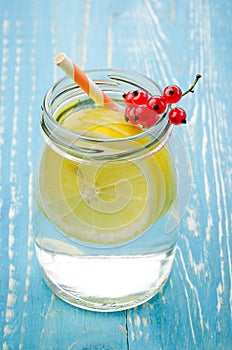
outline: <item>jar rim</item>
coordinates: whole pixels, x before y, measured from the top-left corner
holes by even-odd
[[[46,140],[50,143],[53,142],[59,147],[65,148],[65,140],[69,140],[67,145],[70,149],[70,140],[78,140],[87,142],[90,144],[105,144],[103,145],[111,144],[113,145],[124,142],[130,142],[141,140],[150,136],[153,140],[152,145],[156,142],[160,142],[161,139],[166,139],[165,134],[166,136],[171,126],[171,125],[168,119],[164,114],[156,124],[149,128],[142,131],[136,135],[120,138],[95,138],[74,132],[65,128],[55,119],[50,107],[63,92],[70,90],[83,91],[83,94],[87,95],[70,77],[65,76],[56,81],[50,89],[46,93],[42,104],[41,127]],[[118,86],[118,82],[124,82],[130,84],[138,88],[141,88],[149,93],[154,95],[154,90],[162,91],[159,85],[150,78],[142,74],[132,71],[116,68],[95,68],[93,69],[85,70],[86,75],[90,75],[105,73],[112,85],[116,87]],[[57,94],[56,90],[63,85],[63,90]],[[143,148],[150,147],[150,142],[149,145],[142,146]],[[104,79],[104,83],[108,83]]]

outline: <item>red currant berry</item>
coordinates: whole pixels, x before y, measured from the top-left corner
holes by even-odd
[[[133,124],[137,124],[137,118],[135,118],[135,110],[136,108],[131,106],[134,106],[132,105],[131,105],[127,107],[125,111],[125,115],[124,117],[127,122],[129,122],[129,121]]]
[[[136,107],[135,111],[134,112],[135,114],[139,124],[143,125],[143,123],[147,121],[150,117],[151,111],[145,106],[147,105],[144,105]]]
[[[151,109],[155,111],[155,112],[159,114],[163,113],[166,109],[167,103],[163,96],[152,96],[148,101],[147,106]]]
[[[160,115],[158,113],[154,112],[153,111],[151,115],[150,113],[149,119],[148,117],[147,120],[143,122],[142,126],[143,125],[146,128],[148,129],[149,128],[156,124],[160,118]]]
[[[128,92],[123,94],[123,96],[122,96],[125,102],[125,103],[129,105],[130,104],[132,104],[133,98],[134,97],[132,93],[134,92],[130,91]]]
[[[136,90],[134,91],[129,91],[128,93],[124,94],[123,95],[124,101],[125,99],[126,104],[132,104],[141,105],[146,104],[149,98],[149,97],[148,93],[142,90]]]
[[[176,103],[180,100],[182,96],[182,92],[180,88],[178,86],[174,85],[169,85],[171,86],[168,86],[164,89],[163,96],[165,98],[166,102],[170,104],[175,103]]]
[[[171,110],[169,113],[169,121],[173,124],[175,125],[186,124],[186,112],[181,108],[177,107],[172,109]]]
[[[143,105],[135,107],[134,108],[132,104],[132,107],[130,106],[127,107],[125,113],[125,119],[128,123],[129,120],[132,124],[138,124],[148,128],[155,124],[159,119],[160,118],[159,114],[154,111],[150,109],[145,105]]]
[[[131,105],[126,108],[125,117],[126,121],[130,121],[133,124],[140,124],[142,125],[145,120],[146,122],[147,114],[147,109],[145,105],[139,106]]]
[[[145,127],[146,128],[148,128],[152,126],[158,121],[160,117],[158,113],[153,110],[149,109],[147,106],[143,105],[144,106],[140,106],[135,109],[135,113],[138,124],[139,124]]]

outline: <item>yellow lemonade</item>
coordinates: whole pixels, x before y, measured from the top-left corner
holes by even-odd
[[[117,158],[109,160],[92,160],[87,155],[84,159],[75,160],[58,153],[46,144],[40,160],[40,170],[37,179],[36,193],[38,205],[42,211],[57,228],[64,233],[80,241],[104,245],[118,244],[126,242],[140,235],[169,211],[176,198],[176,174],[173,162],[167,146],[163,146],[156,152],[130,159]],[[96,146],[94,140],[114,140],[131,138],[130,146],[131,150],[139,146],[143,146],[144,141],[137,139],[133,141],[133,137],[143,132],[139,126],[127,123],[124,119],[122,113],[103,108],[88,108],[68,114],[60,113],[57,120],[64,128],[77,134],[93,140],[92,145],[93,151]],[[145,137],[149,139],[149,134]]]

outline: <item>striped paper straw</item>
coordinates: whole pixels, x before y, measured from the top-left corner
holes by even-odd
[[[96,104],[101,105],[107,108],[112,109],[118,109],[118,106],[91,80],[68,56],[64,53],[60,53],[55,57],[54,61],[56,65],[57,65],[69,76],[94,100]]]

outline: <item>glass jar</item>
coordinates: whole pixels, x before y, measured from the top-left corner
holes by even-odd
[[[178,235],[178,225],[184,213],[190,192],[190,168],[187,154],[179,137],[173,132],[172,127],[165,115],[151,128],[144,130],[123,120],[125,107],[122,95],[130,90],[143,89],[151,95],[160,94],[160,89],[156,83],[144,76],[133,72],[116,69],[93,69],[85,73],[117,104],[118,111],[100,107],[78,86],[68,77],[61,79],[47,92],[42,105],[41,128],[44,140],[40,155],[35,182],[35,196],[33,214],[33,228],[36,253],[45,280],[53,292],[62,299],[69,303],[82,308],[98,311],[112,311],[121,310],[136,306],[148,300],[160,290],[169,276],[173,262]]]

